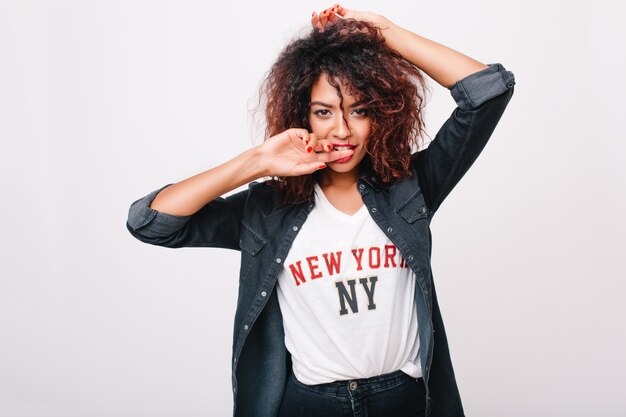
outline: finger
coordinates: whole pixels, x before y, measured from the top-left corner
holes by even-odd
[[[316,149],[318,138],[316,134],[314,133],[310,133],[309,136],[309,142],[304,145],[305,147],[306,152],[311,153],[313,153],[313,150]]]
[[[329,11],[328,21],[330,22],[334,22],[343,18],[341,15],[337,14],[337,5],[334,5]]]
[[[323,27],[320,22],[319,19],[319,15],[315,12],[314,11],[312,17],[311,21],[314,27],[320,30],[321,31],[323,31]]]
[[[302,143],[307,143],[310,139],[310,133],[305,129],[301,129],[293,128],[288,130],[288,136],[292,139],[300,141]]]
[[[308,130],[304,129],[299,129],[300,133],[298,135],[300,140],[303,145],[307,145],[310,142],[311,138],[310,136],[311,134]]]
[[[328,166],[323,162],[314,162],[308,164],[309,168],[313,169],[313,171],[326,168]]]
[[[319,139],[318,142],[318,147],[316,147],[316,150],[326,152],[331,152],[333,147],[332,142],[329,141],[331,140],[325,139]]]
[[[327,24],[328,20],[329,13],[329,9],[325,9],[319,16],[319,20],[321,25],[324,26]]]
[[[343,18],[347,11],[344,7],[338,4],[335,5],[335,10],[334,12],[338,15]]]
[[[326,168],[328,166],[322,162],[311,162],[309,163],[305,163],[299,164],[292,169],[291,173],[295,176],[304,175],[309,174],[318,170]]]
[[[315,11],[312,14],[311,19],[311,23],[313,27],[318,27],[319,21],[318,17]]]
[[[327,152],[317,154],[317,162],[331,162],[354,154],[355,151],[351,149],[345,149],[347,150],[333,151],[326,153]]]

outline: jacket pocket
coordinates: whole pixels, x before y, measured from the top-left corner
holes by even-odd
[[[239,243],[240,249],[254,256],[264,247],[267,242],[268,241],[246,223],[247,222],[242,221],[242,226]]]
[[[257,256],[266,244],[267,240],[250,226],[246,222],[242,221],[242,227],[240,233],[239,246],[241,250],[241,259],[239,283],[240,287],[244,285],[247,280],[249,275],[259,270],[259,265],[262,258],[261,256]]]
[[[400,205],[396,211],[400,216],[409,223],[413,223],[417,220],[427,218],[429,213],[422,193],[418,190],[411,195]]]

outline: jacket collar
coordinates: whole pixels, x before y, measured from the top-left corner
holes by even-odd
[[[370,157],[364,158],[359,166],[359,179],[371,186],[376,192],[381,190],[387,194],[389,194],[388,189],[379,180],[376,174],[373,169],[372,163]]]

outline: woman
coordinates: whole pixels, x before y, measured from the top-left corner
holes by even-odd
[[[267,133],[265,142],[216,167],[175,184],[167,184],[131,204],[127,225],[131,234],[143,242],[172,248],[195,246],[230,248],[241,251],[239,290],[233,341],[233,368],[234,416],[464,416],[430,268],[430,221],[439,206],[480,154],[512,96],[515,76],[500,64],[487,65],[399,27],[377,14],[353,11],[337,5],[312,16],[313,32],[285,47],[261,88],[266,102]],[[458,106],[425,150],[412,152],[423,130],[422,108],[425,85],[421,70],[450,91]],[[248,188],[226,197],[222,195],[246,183]],[[260,183],[260,177],[273,177]]]

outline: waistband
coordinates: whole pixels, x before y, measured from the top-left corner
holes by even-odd
[[[292,369],[290,377],[296,385],[314,392],[339,396],[348,396],[356,393],[365,394],[381,391],[392,388],[409,381],[414,381],[423,382],[423,377],[415,378],[400,370],[385,374],[366,378],[343,380],[320,384],[308,385],[298,381]]]

